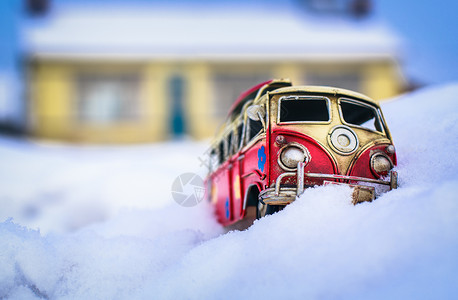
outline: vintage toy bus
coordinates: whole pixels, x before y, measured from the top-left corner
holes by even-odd
[[[381,110],[377,103],[364,95],[351,91],[338,88],[318,86],[293,86],[289,80],[282,79],[264,82],[243,93],[232,106],[226,121],[212,143],[210,154],[211,169],[206,179],[208,199],[214,204],[217,217],[220,223],[227,226],[245,218],[249,211],[255,211],[258,218],[279,211],[286,205],[292,202],[308,188],[319,185],[334,184],[348,185],[353,189],[352,200],[354,204],[375,199],[376,195],[397,187],[397,173],[392,170],[396,163],[396,154],[392,139]]]

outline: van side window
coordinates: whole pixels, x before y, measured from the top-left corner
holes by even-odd
[[[232,155],[236,154],[239,149],[240,142],[239,144],[240,137],[237,129],[236,131],[231,132],[232,138],[230,148],[230,152],[229,150],[230,155]]]
[[[224,162],[224,140],[221,140],[218,146],[218,159],[219,157],[218,161],[220,165]]]
[[[225,155],[225,159],[232,155],[232,149],[233,137],[233,133],[232,131],[228,134],[227,139],[227,145]]]
[[[216,170],[219,164],[219,157],[218,152],[216,148],[212,148],[209,157],[209,165],[210,171],[212,171]]]
[[[261,121],[255,121],[248,118],[247,120],[248,122],[247,134],[248,136],[248,141],[250,141],[256,136],[260,133],[263,128],[262,123]]]
[[[237,151],[241,148],[243,147],[243,142],[242,138],[243,132],[243,123],[240,123],[237,128],[237,138],[238,136],[237,143],[237,147],[236,152]]]

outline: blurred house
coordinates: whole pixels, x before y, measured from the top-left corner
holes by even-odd
[[[220,6],[204,9],[182,9],[165,5],[154,8],[150,6],[65,6],[51,12],[46,21],[28,28],[26,33],[28,65],[28,127],[31,134],[40,138],[80,142],[121,143],[157,141],[185,134],[197,139],[212,136],[240,92],[255,84],[273,78],[290,78],[294,84],[310,84],[329,85],[356,90],[377,99],[383,99],[400,93],[403,85],[402,75],[397,64],[397,38],[386,28],[371,18],[361,18],[365,7],[349,12],[337,5],[321,5],[322,1],[304,1],[305,5],[279,9],[250,7],[234,10]]]

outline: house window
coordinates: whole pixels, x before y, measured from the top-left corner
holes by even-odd
[[[213,78],[213,100],[214,98],[213,113],[216,118],[224,118],[228,114],[229,110],[232,105],[240,95],[241,93],[258,84],[271,79],[270,73],[249,73],[245,74],[241,73],[222,73],[216,74]]]
[[[139,76],[135,74],[83,74],[78,77],[77,100],[77,104],[78,120],[84,123],[101,124],[108,124],[125,121],[137,121],[140,117],[139,84]]]

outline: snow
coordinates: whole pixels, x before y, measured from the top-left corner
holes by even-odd
[[[68,55],[77,57],[87,55],[130,55],[134,57],[160,57],[188,58],[221,56],[228,57],[260,56],[281,59],[287,54],[303,57],[320,55],[356,55],[360,57],[366,55],[393,55],[399,43],[398,37],[385,26],[375,21],[359,22],[337,19],[319,21],[291,9],[261,9],[253,7],[246,8],[242,7],[193,8],[181,9],[175,6],[165,7],[106,7],[90,6],[86,7],[69,5],[66,9],[60,9],[45,23],[38,26],[29,26],[24,32],[28,50],[35,55]]]
[[[398,154],[400,187],[379,197],[375,202],[351,206],[350,189],[338,185],[308,189],[300,199],[280,212],[257,221],[247,230],[226,232],[215,222],[209,205],[204,202],[192,208],[181,207],[171,199],[170,188],[175,177],[186,172],[202,172],[198,157],[204,153],[207,144],[186,141],[131,147],[83,147],[43,144],[0,139],[0,214],[0,298],[19,299],[215,299],[279,299],[455,299],[458,295],[458,158],[453,154],[458,145],[458,83],[425,89],[383,104],[384,113],[394,138]],[[91,215],[92,207],[97,218],[81,218],[80,213]],[[32,206],[36,207],[34,214],[23,213]]]
[[[33,228],[39,226],[42,231],[46,232],[50,229],[65,231],[75,229],[85,224],[102,220],[117,213],[122,209],[139,208],[158,208],[169,204],[171,184],[175,177],[186,171],[182,166],[189,166],[197,170],[200,164],[199,157],[203,156],[207,146],[207,143],[197,143],[175,142],[162,145],[154,145],[127,147],[100,147],[92,146],[80,147],[55,144],[37,144],[2,140],[0,150],[1,163],[0,176],[0,218],[7,218],[13,216],[23,224]],[[204,176],[205,172],[199,175]]]

